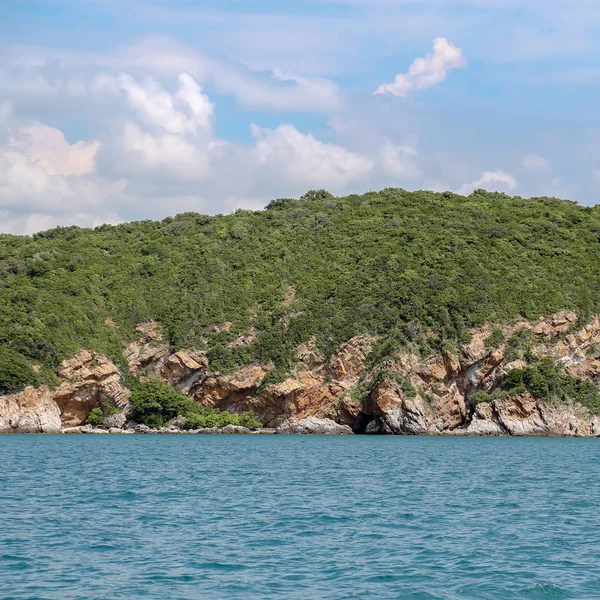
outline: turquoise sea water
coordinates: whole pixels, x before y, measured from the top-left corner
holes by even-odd
[[[563,439],[269,436],[98,436],[0,435],[0,598],[55,599],[124,598],[201,599],[490,598],[600,598],[600,441]]]

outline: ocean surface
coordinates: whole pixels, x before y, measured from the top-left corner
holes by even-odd
[[[600,440],[497,438],[160,435],[0,435],[0,599],[201,599],[491,598],[600,598]]]

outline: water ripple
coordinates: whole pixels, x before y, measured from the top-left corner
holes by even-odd
[[[184,599],[363,598],[458,599],[589,598],[600,597],[600,551],[597,500],[600,495],[600,461],[597,440],[480,438],[231,436],[12,436],[0,436],[2,471],[0,490],[0,597],[15,599]]]

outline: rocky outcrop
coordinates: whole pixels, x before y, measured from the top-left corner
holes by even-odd
[[[163,337],[158,323],[154,321],[140,324],[136,327],[136,331],[142,335],[139,338],[127,345],[123,353],[129,365],[129,369],[132,374],[138,375],[145,369],[155,370],[160,368],[169,355],[169,345],[163,341]]]
[[[121,385],[119,372],[116,366],[102,354],[85,350],[72,358],[62,363],[58,370],[58,377],[61,383],[54,391],[44,386],[37,388],[28,388],[17,394],[0,397],[0,432],[60,432],[62,426],[66,428],[82,425],[86,420],[91,410],[102,406],[111,408],[112,413],[108,418],[108,426],[121,427],[125,422],[125,416],[130,410],[130,391]]]
[[[600,435],[600,417],[596,415],[591,415],[584,407],[572,404],[566,404],[554,405],[537,400],[527,393],[516,397],[479,404],[476,408],[472,419],[465,432],[474,435],[499,435],[526,436],[537,435],[571,437],[587,437]]]
[[[60,409],[61,421],[65,427],[71,427],[83,424],[93,408],[100,407],[104,404],[113,407],[123,413],[129,412],[130,408],[129,400],[131,392],[121,385],[119,372],[116,366],[102,354],[85,350],[71,359],[62,363],[58,371],[58,377],[62,382],[54,394],[54,400]]]
[[[164,359],[160,368],[160,375],[162,380],[183,393],[188,393],[194,383],[201,377],[205,375],[208,367],[208,360],[205,352],[181,350]]]
[[[201,372],[190,369],[183,372],[180,382],[169,382],[176,387],[185,391],[201,404],[239,414],[251,410],[266,427],[277,427],[290,418],[301,419],[306,417],[327,418],[346,425],[354,423],[360,412],[360,408],[348,395],[364,372],[366,357],[375,338],[360,335],[340,347],[339,351],[326,363],[314,346],[314,342],[310,342],[299,349],[299,365],[289,378],[282,382],[268,386],[261,385],[273,365],[248,365],[231,374],[222,375],[205,370]],[[182,387],[181,381],[191,379],[193,383]],[[164,366],[161,372],[164,376]]]
[[[367,418],[372,420],[365,425],[366,433],[425,434],[523,435],[600,436],[599,418],[580,405],[565,403],[553,404],[525,395],[474,405],[471,399],[477,391],[491,392],[498,390],[502,381],[511,370],[524,367],[528,364],[519,356],[515,358],[508,341],[519,332],[531,342],[531,352],[539,356],[550,356],[566,367],[566,374],[596,381],[600,375],[600,319],[597,315],[584,327],[577,328],[577,316],[568,310],[533,323],[518,321],[498,327],[488,326],[473,330],[470,343],[458,349],[458,355],[445,354],[422,361],[415,355],[406,354],[386,367],[404,382],[404,386],[398,384],[393,377],[387,377],[374,388],[364,408]],[[489,348],[487,342],[495,329],[500,329],[504,341],[495,348]]]
[[[0,433],[59,433],[61,429],[61,421],[59,408],[53,399],[53,394],[46,385],[39,388],[28,387],[19,393],[0,397]]]
[[[346,425],[339,424],[330,419],[324,418],[307,417],[296,421],[286,421],[277,429],[277,433],[288,434],[307,434],[330,435],[344,435],[353,434],[352,429]]]
[[[488,325],[472,330],[469,344],[424,358],[407,350],[367,373],[367,358],[376,338],[358,335],[344,344],[326,361],[312,338],[298,348],[296,366],[284,381],[268,384],[273,364],[249,364],[229,374],[212,371],[206,352],[183,349],[171,354],[156,321],[138,325],[139,338],[124,349],[130,371],[141,378],[156,377],[203,405],[238,414],[251,410],[268,431],[292,433],[364,433],[418,435],[523,435],[600,436],[600,418],[578,404],[549,404],[526,394],[508,398],[495,395],[483,397],[477,392],[495,393],[509,372],[526,367],[529,354],[551,357],[565,367],[566,374],[593,381],[600,380],[600,315],[582,327],[573,312],[565,311],[534,322],[519,320],[499,325]],[[102,354],[85,350],[58,368],[60,384],[56,390],[28,388],[19,394],[0,397],[0,431],[52,431],[62,427],[72,432],[82,427],[93,407],[109,407],[103,430],[132,430],[136,426],[127,422],[130,392],[122,386],[118,368]],[[164,433],[181,431],[175,421],[164,428]],[[219,330],[229,331],[232,323],[226,322]],[[235,345],[248,343],[244,334]],[[243,432],[245,428],[231,429],[230,433]],[[250,329],[247,334],[255,337],[256,331]]]

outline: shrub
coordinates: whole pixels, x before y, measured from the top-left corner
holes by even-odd
[[[301,200],[275,200],[268,210],[210,216],[187,214],[163,222],[141,221],[92,229],[59,228],[31,236],[0,235],[0,393],[14,392],[30,384],[52,383],[57,366],[83,348],[99,351],[118,363],[123,347],[139,336],[134,325],[154,319],[160,322],[171,349],[207,349],[212,367],[223,372],[258,362],[289,370],[297,360],[296,347],[312,338],[325,360],[352,336],[367,334],[378,337],[368,361],[370,371],[405,349],[428,355],[467,341],[469,329],[521,317],[532,319],[568,308],[584,316],[600,312],[600,210],[564,201],[513,197],[479,191],[470,196],[389,190],[333,198],[324,190],[309,191]],[[280,310],[282,283],[296,286],[295,317],[281,321],[288,313]],[[516,341],[507,351],[534,364],[537,360],[525,342]],[[230,346],[236,335],[254,326],[257,341],[245,347]],[[157,423],[166,418],[160,405],[137,408]],[[213,327],[229,321],[234,326],[226,336]],[[103,324],[108,316],[120,325],[117,330]],[[492,347],[502,342],[492,336],[488,343]],[[41,365],[38,374],[31,370],[32,363]]]
[[[484,341],[484,345],[486,349],[495,349],[499,347],[503,343],[505,339],[503,334],[500,329],[496,328]]]
[[[93,426],[99,426],[103,424],[105,418],[103,412],[101,408],[93,408],[90,412],[87,418],[86,423]]]
[[[210,427],[223,427],[230,424],[244,426],[250,428],[257,428],[262,426],[252,413],[248,412],[238,415],[203,406],[165,384],[159,381],[151,380],[151,381],[135,383],[131,399],[133,409],[131,417],[137,422],[145,424],[151,427],[160,427],[170,420],[181,415],[185,420],[180,427],[184,429],[196,429]]]
[[[198,409],[198,412],[189,412],[185,417],[185,422],[179,426],[184,430],[218,427],[223,427],[229,424],[243,426],[251,429],[255,429],[262,426],[256,419],[253,413],[247,412],[240,415],[236,415],[225,411],[221,412],[211,409],[205,408],[203,409]]]
[[[40,382],[36,373],[35,373],[26,359],[9,347],[4,347],[0,346],[0,394],[12,393],[20,390],[29,385],[36,385]]]
[[[502,384],[502,388],[511,395],[528,392],[535,397],[549,402],[556,401],[573,401],[588,407],[594,412],[600,412],[600,395],[597,385],[592,381],[583,379],[566,374],[560,365],[555,362],[551,357],[543,357],[535,365],[510,371]]]
[[[194,401],[165,384],[159,381],[137,382],[131,395],[132,411],[131,416],[134,421],[145,424],[151,427],[161,427],[168,421],[179,415],[186,413],[194,408]]]
[[[300,201],[313,200],[326,199],[333,198],[333,194],[328,191],[324,189],[320,189],[318,190],[310,190],[308,191],[300,197]]]

